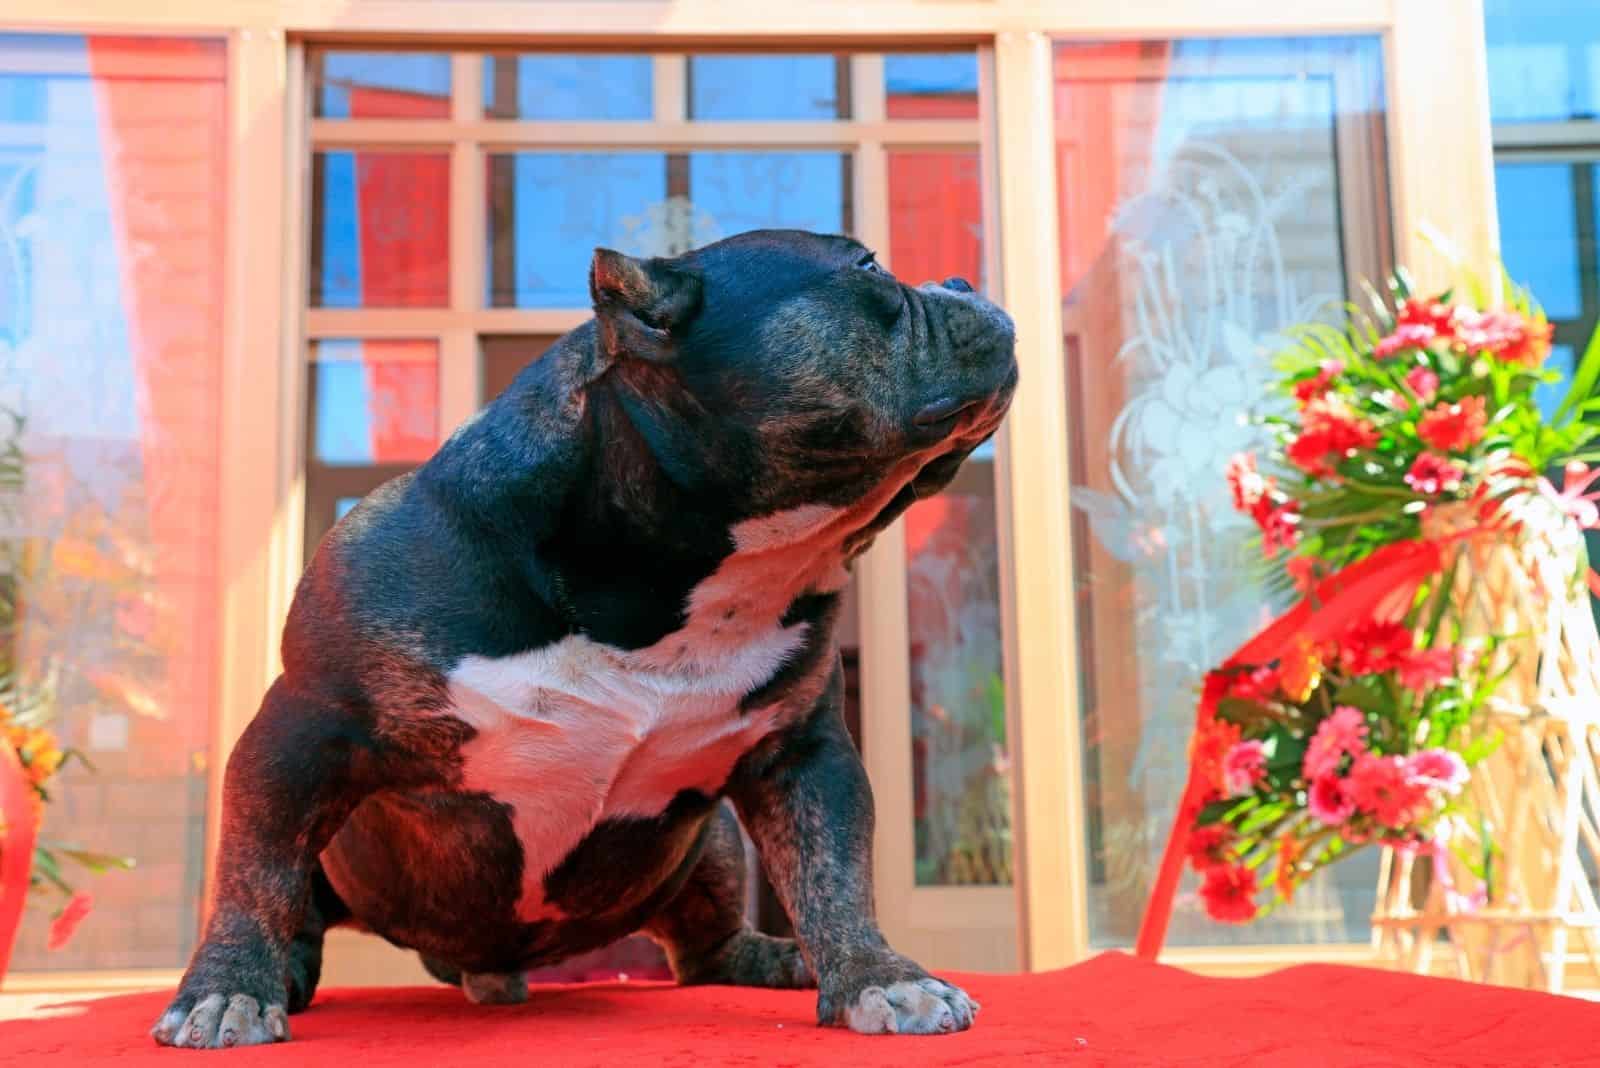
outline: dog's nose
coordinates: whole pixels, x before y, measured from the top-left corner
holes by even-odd
[[[957,292],[964,293],[969,293],[974,292],[974,287],[966,280],[958,276],[952,276],[944,280],[941,284],[944,288]]]
[[[981,402],[976,399],[963,400],[946,397],[926,405],[913,416],[913,423],[919,427],[930,427],[946,422],[967,409]]]

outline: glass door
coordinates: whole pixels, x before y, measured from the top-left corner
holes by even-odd
[[[1261,446],[1260,432],[1244,416],[1269,414],[1270,359],[1289,326],[1312,318],[1339,322],[1346,300],[1362,299],[1361,281],[1380,283],[1392,263],[1382,50],[1377,37],[1239,39],[1056,44],[1053,73],[1073,567],[1087,832],[1088,930],[1091,946],[1131,943],[1185,778],[1187,745],[1201,676],[1280,608],[1262,583],[1249,522],[1232,510],[1221,473],[1231,454]],[[1300,891],[1291,905],[1244,929],[1206,920],[1191,877],[1181,890],[1168,944],[1346,943],[1364,940],[1375,887],[1376,853],[1342,863]]]

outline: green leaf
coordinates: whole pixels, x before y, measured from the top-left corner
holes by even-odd
[[[136,863],[133,858],[71,848],[58,848],[58,852],[97,874],[112,870],[134,870]]]
[[[1596,327],[1590,338],[1581,357],[1575,367],[1568,390],[1555,412],[1551,421],[1558,426],[1571,418],[1575,407],[1588,401],[1595,396],[1596,385],[1600,378],[1600,326]]]

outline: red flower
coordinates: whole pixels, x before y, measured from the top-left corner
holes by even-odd
[[[1346,403],[1334,396],[1324,396],[1312,400],[1302,411],[1302,432],[1287,446],[1286,455],[1290,462],[1315,478],[1334,474],[1334,466],[1358,449],[1369,448],[1377,442],[1379,435],[1370,422],[1355,415]]]
[[[1469,396],[1454,404],[1440,404],[1423,414],[1417,426],[1418,436],[1428,445],[1442,452],[1462,451],[1482,439],[1487,420],[1485,402],[1483,396]]]
[[[1230,846],[1233,835],[1231,828],[1224,824],[1208,824],[1191,828],[1186,847],[1186,856],[1195,870],[1203,873],[1213,867],[1229,862],[1233,857]]]
[[[1503,361],[1533,367],[1540,365],[1549,353],[1553,328],[1548,322],[1536,323],[1513,311],[1492,311],[1477,315],[1469,314],[1462,317],[1457,330],[1457,341],[1469,351],[1487,351]]]
[[[1455,308],[1435,300],[1428,300],[1412,297],[1403,302],[1397,317],[1397,323],[1411,325],[1424,325],[1433,329],[1438,336],[1449,338],[1454,334]]]
[[[1436,649],[1415,649],[1401,656],[1396,664],[1398,680],[1402,686],[1417,693],[1424,693],[1434,688],[1453,675],[1456,668],[1457,655],[1452,648]]]
[[[1293,582],[1296,591],[1303,594],[1309,593],[1314,586],[1324,575],[1323,562],[1313,557],[1293,557],[1285,564],[1285,568]]]
[[[1274,668],[1262,667],[1242,675],[1235,676],[1226,696],[1248,700],[1263,701],[1275,700],[1278,696],[1280,687],[1278,672]]]
[[[1302,407],[1315,399],[1324,395],[1333,379],[1343,372],[1345,364],[1337,360],[1322,361],[1319,372],[1313,377],[1296,383],[1294,387],[1294,394],[1298,402]]]
[[[1379,756],[1368,753],[1356,758],[1349,777],[1349,789],[1357,808],[1371,815],[1383,826],[1404,829],[1423,815],[1429,800],[1426,787],[1414,782],[1407,774],[1405,761],[1399,756]]]
[[[65,946],[81,922],[92,909],[92,899],[89,894],[77,891],[50,924],[47,939],[47,949],[51,951],[59,950]]]
[[[1340,660],[1346,671],[1352,675],[1378,674],[1396,668],[1413,649],[1413,634],[1401,623],[1378,623],[1369,620],[1351,629],[1346,635],[1341,645]]]
[[[1218,865],[1207,871],[1200,892],[1208,915],[1220,922],[1247,923],[1255,917],[1256,909],[1253,898],[1259,888],[1254,871],[1241,865]]]
[[[1424,403],[1431,401],[1436,394],[1439,384],[1439,377],[1435,372],[1425,367],[1419,366],[1406,373],[1405,382],[1412,391]]]
[[[1273,480],[1262,476],[1258,471],[1254,455],[1250,453],[1240,453],[1231,458],[1225,470],[1226,477],[1236,510],[1249,513],[1261,500],[1269,495],[1274,485]]]
[[[1240,731],[1236,725],[1212,718],[1199,726],[1191,746],[1190,758],[1194,773],[1200,782],[1204,783],[1219,795],[1227,792],[1223,765],[1227,755],[1240,738]]]
[[[1340,826],[1353,815],[1355,806],[1345,785],[1345,781],[1335,774],[1331,773],[1319,776],[1312,781],[1308,794],[1308,810],[1313,818],[1327,826]]]
[[[1417,458],[1403,480],[1416,492],[1428,495],[1434,495],[1459,489],[1464,475],[1463,468],[1436,454],[1423,452]]]
[[[1424,348],[1439,336],[1435,328],[1425,323],[1402,323],[1395,328],[1394,332],[1378,341],[1374,349],[1374,357],[1379,360],[1389,359],[1402,350]]]
[[[1263,537],[1262,547],[1264,555],[1269,557],[1281,550],[1292,550],[1298,545],[1300,537],[1299,524],[1301,520],[1297,503],[1287,499],[1283,503],[1264,511],[1258,509],[1255,517]]]

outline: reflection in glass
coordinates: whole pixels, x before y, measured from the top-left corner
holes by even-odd
[[[488,301],[491,306],[540,307],[586,307],[589,303],[586,272],[595,246],[622,247],[632,228],[642,228],[667,199],[667,158],[659,153],[519,153],[489,155],[489,242]]]
[[[341,340],[314,341],[310,397],[310,419],[313,430],[312,459],[319,464],[349,466],[419,462],[427,458],[438,445],[438,363],[436,342],[409,340]]]
[[[849,233],[849,157],[837,153],[815,152],[700,152],[689,154],[687,194],[698,216],[705,220],[704,225],[722,237],[757,228],[798,228],[830,233]]]
[[[312,163],[312,217],[309,296],[312,307],[442,307],[449,303],[449,156],[440,152],[340,151],[315,152]]]
[[[649,120],[653,113],[653,61],[650,55],[542,54],[485,57],[483,104],[485,116],[503,119],[584,120]]]
[[[978,64],[975,52],[942,54],[886,54],[883,62],[887,116],[892,119],[954,118],[978,118]]]
[[[436,53],[364,52],[314,52],[311,58],[311,93],[315,117],[345,119],[378,118],[448,118],[450,114],[451,71],[449,55]]]
[[[1258,431],[1240,417],[1261,412],[1272,352],[1286,327],[1311,317],[1337,316],[1351,277],[1381,277],[1388,260],[1384,158],[1359,148],[1381,143],[1383,97],[1378,43],[1368,39],[1228,40],[1057,46],[1055,91],[1075,579],[1090,845],[1089,930],[1096,945],[1131,942],[1177,805],[1201,675],[1262,624],[1276,606],[1254,576],[1249,523],[1231,509],[1221,471],[1232,453],[1259,446]],[[1189,875],[1171,926],[1171,943],[1354,941],[1365,938],[1375,887],[1376,852],[1346,862],[1302,890],[1294,904],[1245,929],[1221,927],[1202,916]]]
[[[59,844],[135,858],[136,870],[93,876],[67,864],[74,888],[91,893],[95,905],[64,949],[46,949],[50,915],[66,901],[44,888],[31,895],[11,965],[17,972],[180,968],[194,943],[202,901],[208,760],[219,680],[222,576],[219,572],[223,323],[223,201],[227,188],[228,98],[225,41],[160,38],[0,35],[0,430],[0,621],[0,669],[8,711],[43,706],[62,747],[82,750],[94,767],[69,759],[51,782],[42,836]]]
[[[1491,115],[1496,123],[1535,122],[1600,118],[1600,6],[1571,0],[1484,0]]]
[[[700,55],[688,57],[689,118],[700,120],[744,120],[767,119],[792,120],[846,118],[850,117],[848,63],[844,56],[763,54],[759,55]]]
[[[1530,288],[1551,319],[1578,318],[1581,314],[1579,234],[1574,186],[1575,173],[1590,169],[1589,165],[1560,162],[1519,163],[1501,161],[1495,168],[1496,201],[1501,222],[1501,253],[1513,280]]]

